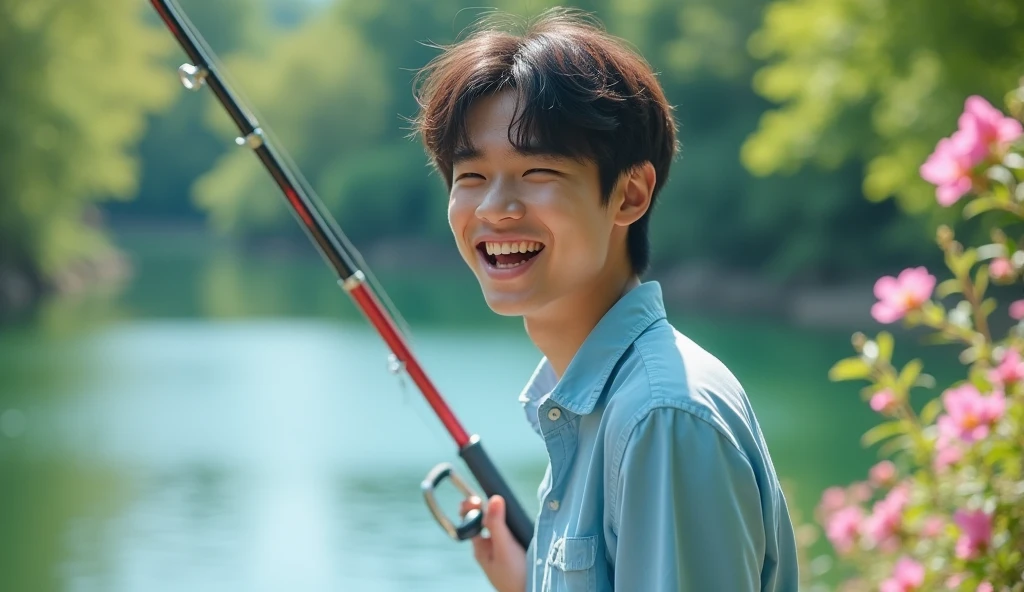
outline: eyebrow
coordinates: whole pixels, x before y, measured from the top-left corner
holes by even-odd
[[[512,151],[515,155],[522,156],[526,156],[545,157],[559,160],[571,158],[563,154],[558,153],[548,148],[540,146],[529,146],[524,148],[516,147]],[[478,159],[483,157],[484,153],[480,150],[474,147],[464,146],[460,146],[453,151],[452,158],[452,164],[454,165],[464,161]]]

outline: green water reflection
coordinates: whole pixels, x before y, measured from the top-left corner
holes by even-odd
[[[386,371],[386,351],[318,259],[248,253],[213,243],[204,237],[156,235],[131,237],[126,246],[134,255],[135,277],[119,289],[49,305],[34,319],[0,334],[0,589],[21,591],[304,590],[478,590],[486,587],[467,546],[451,543],[427,514],[417,485],[434,462],[457,460],[449,440],[418,394]],[[875,457],[856,443],[872,419],[851,385],[831,385],[824,374],[831,363],[848,352],[847,333],[816,333],[764,322],[707,317],[678,309],[670,315],[679,328],[724,360],[745,384],[766,433],[775,463],[799,512],[808,516],[823,487],[861,477]],[[537,507],[533,494],[543,470],[543,449],[522,418],[516,397],[539,357],[515,320],[496,318],[485,308],[469,273],[403,273],[380,277],[414,329],[414,344],[426,367],[468,428],[479,433],[531,512]]]

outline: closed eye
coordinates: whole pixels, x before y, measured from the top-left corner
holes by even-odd
[[[483,179],[483,176],[477,173],[468,172],[464,173],[458,175],[455,180],[456,181],[463,180],[461,179],[476,178]]]
[[[550,174],[552,175],[561,176],[560,172],[552,169],[540,168],[534,168],[527,170],[524,174],[524,176],[534,173]]]

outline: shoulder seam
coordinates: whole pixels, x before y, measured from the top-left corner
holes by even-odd
[[[605,486],[609,510],[609,518],[613,532],[618,532],[618,501],[617,497],[621,466],[624,459],[624,452],[638,427],[656,411],[668,410],[683,413],[696,419],[705,425],[709,426],[716,437],[720,438],[729,444],[728,448],[740,456],[747,465],[753,470],[750,459],[734,439],[707,416],[706,410],[700,410],[677,400],[662,398],[653,398],[650,402],[633,415],[617,440],[608,480]]]

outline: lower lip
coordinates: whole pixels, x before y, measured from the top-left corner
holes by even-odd
[[[526,273],[535,262],[539,258],[543,255],[543,249],[536,255],[524,262],[514,267],[506,268],[498,268],[491,265],[483,253],[477,250],[477,253],[482,266],[489,278],[496,280],[509,280],[517,278]]]

